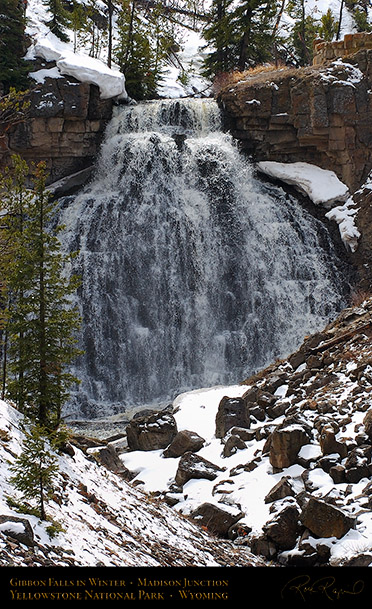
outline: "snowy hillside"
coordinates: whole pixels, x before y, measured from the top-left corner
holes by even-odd
[[[336,567],[348,564],[365,565],[372,563],[371,462],[372,427],[370,413],[371,377],[371,358],[370,331],[372,315],[372,300],[368,299],[355,307],[346,310],[322,332],[307,338],[298,351],[285,360],[278,362],[242,385],[198,390],[178,396],[173,403],[172,412],[178,432],[187,431],[203,439],[202,447],[196,451],[188,480],[179,481],[180,464],[190,453],[175,457],[163,450],[133,450],[128,448],[129,434],[98,443],[73,436],[65,452],[58,455],[59,469],[57,489],[47,507],[49,522],[41,522],[35,517],[11,509],[7,498],[20,499],[9,483],[10,467],[21,450],[20,414],[4,402],[0,402],[0,562],[1,566],[212,567],[236,567],[265,565],[310,566],[324,563]],[[246,428],[233,427],[221,438],[216,435],[217,411],[224,395],[239,400],[244,394],[249,406],[249,423]],[[212,518],[205,520],[200,508],[207,505],[236,520],[235,534],[207,534],[213,527]],[[291,434],[291,447],[300,433],[301,441],[289,463],[286,445],[273,446],[279,433]],[[53,538],[48,537],[47,528],[53,519],[63,530]],[[109,470],[105,465],[103,448],[115,454]],[[327,511],[313,517],[310,507]],[[282,521],[290,513],[290,521]]]
[[[0,427],[1,433],[0,456],[0,566],[137,566],[229,566],[260,564],[259,560],[251,557],[248,551],[235,550],[228,544],[215,544],[214,540],[196,526],[150,494],[145,495],[142,489],[128,483],[119,475],[108,470],[93,457],[89,457],[75,445],[69,455],[58,455],[59,469],[57,491],[46,509],[49,521],[41,522],[37,517],[19,513],[9,507],[7,497],[17,498],[17,493],[9,483],[10,472],[9,468],[21,450],[22,433],[20,427],[22,416],[6,403],[0,401]],[[24,532],[24,526],[19,519],[27,519],[32,529],[31,541],[17,544],[17,534]],[[50,538],[46,530],[52,521],[58,522],[64,530],[54,538]],[[99,447],[91,451],[98,453]]]
[[[47,61],[56,61],[57,69],[41,70],[37,73],[33,73],[32,77],[38,82],[47,76],[58,77],[58,73],[73,76],[82,82],[94,84],[100,87],[102,99],[112,98],[126,99],[125,78],[114,64],[111,69],[107,67],[107,48],[103,45],[99,58],[90,58],[88,45],[80,45],[74,53],[74,34],[72,30],[66,32],[70,40],[69,44],[62,42],[53,34],[49,30],[45,23],[48,19],[48,13],[43,3],[38,0],[29,0],[26,14],[27,22],[26,32],[29,36],[32,42],[26,56],[27,59],[41,58]],[[180,35],[182,42],[181,50],[177,53],[177,62],[172,62],[165,68],[162,81],[159,87],[159,95],[163,97],[182,97],[208,88],[209,84],[200,74],[203,54],[201,47],[203,43],[198,32],[184,28]],[[180,81],[180,74],[185,70],[188,75],[187,85],[182,85]],[[116,30],[116,23],[114,14],[113,29],[114,40],[117,35]],[[105,8],[102,3],[101,10]],[[98,9],[101,3],[97,3]]]

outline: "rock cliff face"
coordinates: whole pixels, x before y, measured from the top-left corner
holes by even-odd
[[[99,150],[105,125],[112,115],[112,100],[102,100],[97,86],[79,82],[75,78],[60,76],[56,78],[46,77],[43,82],[35,84],[30,91],[30,107],[28,119],[8,131],[0,152],[0,169],[9,164],[11,154],[20,154],[28,163],[46,161],[49,174],[49,183],[54,182],[91,166]],[[35,66],[35,70],[53,67],[51,62]]]
[[[348,186],[358,209],[356,224],[361,235],[357,251],[350,254],[351,261],[358,270],[362,289],[369,289],[372,276],[371,255],[371,193],[369,178],[372,167],[372,124],[371,120],[372,102],[372,49],[360,49],[353,53],[349,47],[347,56],[329,61],[322,54],[317,65],[300,69],[285,68],[262,72],[225,87],[217,97],[225,118],[226,126],[242,147],[255,161],[267,160],[288,163],[301,161],[334,171],[342,182]],[[342,48],[332,50],[341,54]],[[325,46],[320,48],[325,54]]]
[[[372,65],[372,50],[361,50],[346,59],[323,65],[297,69],[286,68],[263,72],[249,77],[223,89],[217,98],[226,118],[226,124],[245,150],[251,154],[255,160],[270,160],[284,162],[304,161],[335,171],[339,178],[353,191],[363,184],[372,167],[371,146],[372,142],[371,105]]]

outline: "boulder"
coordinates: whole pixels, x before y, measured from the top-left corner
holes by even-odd
[[[306,528],[319,537],[335,537],[339,539],[345,535],[350,529],[354,527],[355,519],[349,516],[337,507],[311,496],[304,508],[301,514],[301,521]]]
[[[224,396],[220,401],[216,418],[216,438],[223,438],[230,429],[235,426],[239,427],[248,428],[250,427],[250,418],[249,409],[246,400],[240,397],[236,398],[231,398]]]
[[[106,446],[106,447],[99,449],[96,455],[97,460],[105,467],[109,470],[119,475],[125,479],[129,480],[133,478],[128,469],[124,465],[117,453],[114,447],[110,446]]]
[[[175,478],[175,482],[177,486],[181,487],[191,479],[201,479],[214,480],[220,472],[225,471],[209,461],[194,453],[188,452],[181,456]]]
[[[279,550],[289,550],[293,548],[300,533],[301,527],[299,519],[300,515],[300,511],[297,505],[287,505],[273,519],[264,525],[263,530],[269,539],[273,541]]]
[[[347,454],[347,447],[345,443],[337,441],[335,436],[335,432],[333,428],[329,425],[322,427],[319,439],[320,446],[322,451],[323,455],[327,455],[337,453],[339,454],[341,458],[345,458]]]
[[[178,432],[170,444],[163,453],[164,458],[175,458],[179,457],[187,452],[196,452],[200,450],[206,441],[194,431],[183,430]]]
[[[160,411],[146,416],[133,419],[126,428],[128,446],[130,450],[152,451],[153,450],[165,449],[173,440],[177,434],[177,424],[172,414],[166,411]]]
[[[276,557],[277,553],[277,549],[275,545],[266,535],[262,535],[251,540],[250,547],[252,553],[256,555],[262,556],[268,559],[268,560],[272,560]]]
[[[206,502],[200,505],[197,509],[192,512],[191,517],[199,523],[202,526],[206,527],[211,533],[220,537],[227,537],[229,530],[245,515],[236,508],[230,508],[227,506],[217,505]]]
[[[290,477],[286,476],[281,478],[281,479],[268,493],[265,498],[265,503],[270,503],[282,499],[287,496],[292,496],[296,495],[290,482]]]
[[[232,434],[229,435],[224,443],[223,454],[224,458],[230,457],[238,451],[247,448],[246,444],[241,438],[241,437],[237,435]]]
[[[363,420],[363,424],[365,429],[365,432],[368,437],[370,442],[372,442],[372,408],[370,408],[366,413]]]
[[[345,469],[345,477],[347,482],[356,483],[360,481],[361,479],[370,477],[372,468],[371,463],[371,455],[372,449],[371,445],[367,445],[354,448],[350,453],[344,463]]]
[[[330,468],[329,473],[332,479],[335,484],[344,483],[345,481],[345,468],[344,466],[340,464],[341,465],[335,465]]]
[[[0,515],[0,532],[7,536],[12,538],[25,545],[30,547],[34,546],[34,537],[33,530],[30,523],[28,519],[6,515]]]
[[[282,469],[290,466],[296,463],[298,453],[303,446],[309,442],[309,438],[304,428],[297,424],[293,424],[283,428],[275,429],[271,435],[269,457],[271,465],[275,468]]]

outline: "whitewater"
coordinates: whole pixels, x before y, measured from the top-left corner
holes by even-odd
[[[88,417],[113,415],[133,406],[165,403],[182,392],[198,388],[239,383],[255,371],[293,351],[307,335],[323,327],[344,307],[347,288],[347,273],[337,254],[326,225],[308,212],[291,193],[258,177],[253,164],[241,153],[231,136],[222,129],[220,112],[216,102],[210,99],[170,99],[116,107],[113,118],[108,126],[93,180],[80,194],[61,200],[61,221],[65,226],[63,245],[70,250],[79,252],[72,269],[82,277],[76,302],[83,320],[80,342],[84,355],[77,361],[73,371],[82,381],[66,407],[67,413]]]

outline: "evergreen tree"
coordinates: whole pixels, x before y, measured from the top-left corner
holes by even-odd
[[[46,430],[43,427],[33,424],[29,430],[23,429],[25,436],[22,445],[22,452],[17,458],[14,464],[10,468],[13,474],[9,481],[18,490],[22,493],[23,500],[34,502],[39,516],[42,520],[46,520],[45,504],[51,497],[54,491],[54,483],[55,477],[58,471],[58,461],[52,451]]]
[[[215,76],[233,70],[236,66],[236,41],[234,35],[234,29],[232,15],[232,8],[233,0],[213,0],[211,7],[208,24],[205,28],[203,33],[205,40],[213,46],[213,50],[205,57],[205,67],[204,72],[207,77]]]
[[[61,254],[58,234],[62,227],[52,228],[56,203],[51,200],[45,185],[45,164],[41,163],[36,169],[32,194],[25,187],[26,166],[19,157],[13,157],[14,170],[9,172],[3,185],[2,209],[3,213],[0,241],[5,244],[6,252],[4,263],[0,266],[1,282],[6,288],[7,297],[6,320],[7,343],[6,396],[15,401],[19,408],[34,418],[43,426],[53,428],[58,426],[62,406],[68,396],[68,387],[77,380],[66,369],[79,352],[76,348],[74,335],[79,327],[79,318],[76,311],[71,305],[70,297],[77,287],[77,277],[65,278],[64,271],[69,259]]]
[[[74,33],[74,52],[78,51],[79,37],[86,31],[87,21],[87,16],[85,11],[83,5],[75,0],[73,0],[72,9],[70,13],[70,23]]]
[[[369,11],[372,6],[371,0],[345,0],[348,8],[352,15],[358,32],[368,32],[372,31],[372,27],[369,16]]]
[[[57,36],[60,40],[64,42],[68,42],[69,38],[65,31],[65,29],[70,25],[70,19],[68,11],[64,8],[63,4],[63,0],[43,0],[44,5],[49,9],[50,15],[50,19],[46,23],[51,32]]]
[[[141,13],[137,7],[135,0],[123,0],[117,21],[119,36],[119,40],[113,51],[115,60],[124,74],[126,81],[126,89],[130,97],[139,100],[156,97],[157,87],[161,80],[164,61],[167,57],[170,49],[174,43],[173,31],[167,24],[163,4],[155,3],[145,14]]]
[[[306,15],[305,4],[305,0],[291,0],[288,4],[288,13],[296,19],[290,38],[290,41],[293,47],[293,53],[297,60],[300,66],[308,65],[312,63],[313,55],[313,44],[319,33],[319,22],[310,15]]]
[[[3,87],[3,93],[7,94],[12,86],[18,90],[27,88],[28,84],[28,74],[29,68],[27,63],[23,58],[26,52],[24,35],[25,25],[25,15],[19,0],[0,0],[0,93],[1,91],[1,83]]]
[[[276,22],[280,21],[283,8],[283,1],[241,0],[235,3],[228,0],[213,0],[209,22],[205,31],[205,36],[214,48],[205,60],[206,74],[212,76],[219,73],[236,69],[243,70],[272,59],[275,54],[274,43],[277,33]]]
[[[331,9],[327,9],[329,10],[322,16],[321,21],[321,25],[319,29],[319,34],[322,39],[326,41],[332,41],[337,34],[338,30],[338,23],[334,17]]]
[[[238,69],[242,70],[268,60],[272,58],[273,50],[273,28],[274,18],[277,12],[278,2],[271,0],[267,1],[257,0],[241,0],[238,5],[235,11],[234,22],[234,28],[239,38]]]

